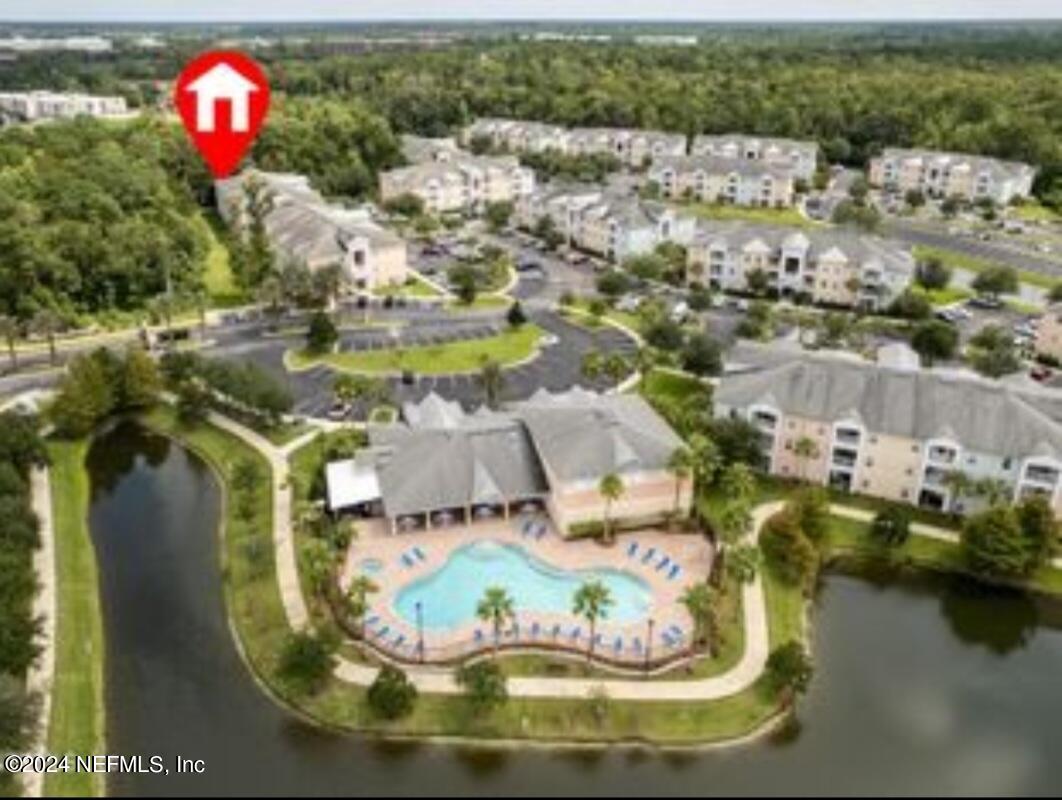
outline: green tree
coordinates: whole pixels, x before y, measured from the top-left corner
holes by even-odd
[[[686,447],[677,447],[671,453],[668,459],[667,468],[673,477],[675,486],[673,508],[671,518],[672,525],[679,519],[681,506],[681,495],[684,486],[693,473],[694,462],[692,452]]]
[[[349,618],[354,620],[359,636],[365,638],[364,621],[370,607],[370,596],[379,591],[379,587],[367,575],[358,575],[353,578],[345,596],[345,610]]]
[[[331,351],[339,337],[338,332],[330,316],[325,311],[317,311],[311,317],[307,333],[306,343],[307,351],[314,354],[319,354]]]
[[[179,420],[185,425],[190,426],[201,424],[207,420],[209,414],[211,400],[209,391],[197,378],[181,382],[176,388],[177,400],[176,408]]]
[[[495,231],[499,231],[505,228],[508,224],[513,212],[513,203],[506,201],[487,203],[485,210],[485,216],[491,229]]]
[[[496,658],[499,650],[502,630],[505,625],[515,622],[515,612],[514,601],[511,594],[502,587],[487,587],[483,597],[477,605],[476,613],[478,618],[492,627],[494,642],[494,657]]]
[[[59,382],[55,398],[50,408],[50,417],[60,435],[73,438],[85,436],[114,409],[116,401],[114,387],[100,360],[91,354],[78,356],[70,363],[67,372]]]
[[[489,661],[478,661],[462,664],[455,672],[455,682],[464,689],[466,698],[477,713],[488,713],[508,700],[506,675],[496,662]]]
[[[601,582],[596,580],[583,583],[574,593],[573,598],[572,613],[586,620],[589,627],[589,639],[587,655],[588,662],[592,659],[596,641],[596,626],[599,619],[607,618],[610,608],[614,605],[614,600],[609,589]]]
[[[394,720],[407,716],[411,713],[418,697],[417,690],[404,671],[390,664],[381,666],[373,682],[368,689],[366,697],[369,707],[376,716],[388,720]]]
[[[138,409],[151,407],[157,403],[162,389],[162,381],[156,363],[143,349],[135,347],[129,349],[125,356],[120,394],[123,408]]]
[[[328,637],[307,632],[295,632],[288,635],[281,653],[278,665],[278,673],[282,680],[302,694],[315,694],[323,688],[335,666],[335,642]]]
[[[809,687],[813,676],[813,665],[804,647],[797,641],[791,640],[773,649],[766,663],[766,678],[770,686],[781,695],[783,708],[791,706],[796,696],[805,693]]]
[[[615,536],[614,526],[612,518],[612,508],[614,503],[623,497],[625,490],[625,486],[620,476],[615,473],[608,473],[601,478],[598,486],[598,490],[604,501],[604,522],[605,540],[610,542],[614,540]]]
[[[496,408],[500,405],[505,386],[505,375],[500,363],[496,359],[486,358],[481,364],[478,375],[478,381],[483,391],[486,404],[491,408]]]
[[[959,337],[957,329],[945,322],[938,320],[928,320],[915,326],[911,335],[911,346],[921,357],[924,363],[928,366],[939,360],[947,360],[954,356],[958,345]]]
[[[887,545],[899,547],[904,545],[909,538],[911,521],[909,513],[901,507],[891,505],[884,508],[876,514],[871,524],[870,533],[875,539]]]
[[[944,290],[949,284],[952,277],[952,272],[939,257],[929,257],[917,264],[915,278],[918,284],[927,290]]]
[[[782,511],[766,521],[760,534],[760,546],[768,565],[780,579],[789,584],[809,592],[818,567],[818,555],[814,546],[801,529],[799,520],[790,511]]]
[[[48,345],[50,363],[54,365],[57,359],[55,335],[61,330],[63,323],[58,313],[51,309],[45,308],[38,311],[33,317],[30,323],[30,328],[36,333],[45,337]]]
[[[700,376],[718,375],[722,370],[723,363],[722,348],[718,341],[707,333],[700,332],[690,335],[687,339],[681,353],[682,365],[685,370]]]
[[[694,643],[706,647],[710,655],[715,651],[720,628],[718,617],[718,598],[714,589],[706,583],[697,582],[688,586],[680,597],[680,601],[688,612],[694,624]]]
[[[1017,271],[1012,267],[1002,265],[989,267],[979,272],[971,283],[971,287],[979,293],[993,297],[997,297],[1002,294],[1009,293],[1016,293],[1019,288],[1019,281]]]
[[[2,335],[7,345],[10,365],[12,370],[18,369],[18,359],[16,347],[17,339],[20,333],[20,325],[15,317],[7,315],[0,315],[0,335]]]
[[[524,325],[527,321],[527,316],[523,309],[522,304],[518,301],[514,301],[509,307],[507,314],[507,321],[510,326],[514,328],[518,328]]]

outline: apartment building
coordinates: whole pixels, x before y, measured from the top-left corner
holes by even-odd
[[[566,151],[568,134],[565,128],[552,124],[530,121],[495,118],[482,118],[477,120],[463,130],[460,138],[462,143],[467,146],[477,139],[488,139],[492,147],[516,153],[523,152],[542,152],[548,150]]]
[[[463,154],[453,137],[442,137],[434,138],[403,134],[400,139],[401,151],[407,163],[412,164],[428,163],[438,161],[445,162]]]
[[[739,134],[724,134],[720,135],[699,135],[694,137],[691,143],[690,154],[696,156],[711,156],[760,162],[790,169],[795,178],[807,181],[812,179],[817,168],[819,148],[816,142],[773,137],[762,137]]]
[[[311,272],[339,265],[346,287],[357,289],[370,289],[404,283],[408,277],[406,244],[402,238],[375,223],[366,209],[347,209],[327,203],[302,175],[245,170],[237,176],[215,182],[219,213],[227,223],[242,230],[248,222],[249,194],[262,193],[265,232],[281,263],[292,262],[303,265]]]
[[[568,132],[566,152],[573,155],[607,154],[616,157],[622,164],[635,168],[640,168],[665,157],[682,156],[686,151],[686,139],[685,135],[653,130],[618,128],[573,128]]]
[[[908,287],[914,275],[915,263],[912,254],[901,246],[872,236],[831,229],[795,229],[790,227],[741,222],[714,222],[701,220],[687,248],[687,280],[725,291],[748,291],[750,272],[759,271],[766,275],[770,286],[779,296],[806,299],[820,304],[875,310],[885,308]]]
[[[957,196],[972,202],[987,198],[1000,205],[1008,204],[1013,198],[1030,196],[1037,169],[1027,164],[971,155],[927,150],[890,148],[871,161],[869,167],[869,180],[872,185],[904,192],[916,190],[933,197]]]
[[[650,252],[662,242],[674,242],[685,245],[693,241],[697,220],[661,203],[645,201],[633,196],[623,196],[591,188],[570,187],[539,191],[522,200],[516,207],[515,219],[518,226],[531,230],[543,216],[551,217],[557,230],[564,235],[569,245],[617,262]]]
[[[124,98],[117,96],[99,96],[76,93],[60,93],[45,91],[32,91],[30,92],[0,92],[0,112],[28,122],[56,119],[68,119],[80,116],[89,116],[102,118],[125,117],[130,113]]]
[[[663,196],[672,199],[693,199],[705,202],[722,203],[744,206],[775,207],[787,207],[793,205],[795,194],[794,173],[791,167],[744,159],[710,155],[696,156],[670,156],[655,160],[649,170],[647,177],[658,185]]]
[[[435,159],[380,173],[380,196],[383,203],[408,194],[420,197],[428,213],[465,212],[479,212],[488,204],[494,202],[513,202],[534,190],[535,180],[533,171],[521,166],[514,156],[472,156],[460,151],[441,154],[437,150]]]
[[[715,393],[715,415],[745,418],[760,431],[767,469],[774,474],[939,510],[966,512],[985,505],[986,499],[975,492],[957,495],[950,474],[961,471],[973,482],[989,480],[1003,486],[1014,500],[1033,493],[1046,495],[1059,516],[1062,509],[1062,394],[986,379],[971,373],[905,368],[857,359],[853,355],[743,344],[730,356],[745,365],[741,370],[724,375]]]

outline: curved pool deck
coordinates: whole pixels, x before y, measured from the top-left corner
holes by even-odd
[[[475,617],[473,608],[486,586],[501,585],[516,597],[516,621],[503,632],[502,645],[585,651],[589,645],[589,626],[574,615],[559,592],[576,587],[583,579],[603,578],[619,596],[611,614],[597,623],[597,654],[612,661],[640,665],[646,658],[649,619],[653,621],[652,657],[654,661],[685,651],[692,631],[691,618],[679,599],[688,586],[709,574],[713,549],[703,537],[649,529],[620,535],[614,546],[604,546],[592,540],[564,540],[546,523],[545,533],[539,538],[524,533],[525,517],[491,520],[393,535],[381,520],[360,520],[340,577],[345,589],[367,561],[383,565],[370,576],[380,589],[371,595],[366,634],[376,648],[403,659],[417,658],[418,631],[412,606],[421,599],[426,661],[447,661],[493,646],[493,629]],[[484,559],[482,575],[471,573],[467,555],[488,552],[492,545],[503,547],[504,560]],[[540,572],[541,585],[530,579],[524,569]],[[426,608],[433,598],[445,606]],[[541,590],[541,600],[528,599]]]

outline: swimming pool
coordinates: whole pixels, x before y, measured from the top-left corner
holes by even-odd
[[[653,595],[648,584],[638,576],[616,569],[564,570],[551,566],[519,546],[491,541],[479,541],[460,547],[452,553],[446,563],[434,572],[409,584],[398,592],[395,599],[395,612],[411,625],[416,625],[416,605],[421,602],[425,630],[451,630],[469,622],[477,621],[476,607],[488,587],[496,586],[505,588],[513,598],[516,615],[525,619],[530,613],[571,615],[573,594],[584,581],[599,580],[608,588],[614,601],[608,612],[607,621],[616,624],[630,623],[647,617]]]

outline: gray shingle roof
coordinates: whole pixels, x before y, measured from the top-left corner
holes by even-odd
[[[948,435],[972,451],[1021,458],[1042,451],[1062,456],[1062,400],[1047,392],[1033,393],[1020,391],[1011,386],[971,375],[927,370],[896,369],[872,363],[790,350],[783,361],[766,356],[764,368],[724,376],[716,392],[716,401],[724,406],[745,407],[762,401],[785,413],[823,421],[836,421],[856,414],[870,431],[922,440]]]

